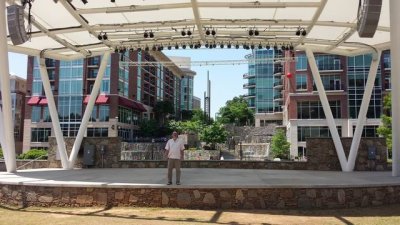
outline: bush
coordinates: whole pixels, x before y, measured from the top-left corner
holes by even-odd
[[[0,159],[4,158],[2,149],[0,147]]]
[[[18,159],[47,159],[47,150],[37,149],[31,149],[29,151],[18,156]]]

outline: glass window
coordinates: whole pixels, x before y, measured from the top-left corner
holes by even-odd
[[[296,74],[296,89],[299,90],[306,90],[307,88],[307,75],[305,74]]]
[[[51,136],[51,128],[32,128],[31,133],[31,142],[48,142],[48,137]]]
[[[302,142],[306,141],[306,138],[314,137],[315,138],[326,138],[331,137],[331,133],[330,132],[329,127],[321,126],[299,126],[298,129],[298,141],[300,142]],[[341,126],[337,126],[339,136],[342,136]]]
[[[308,61],[306,55],[302,54],[298,55],[297,54],[296,69],[297,70],[307,70],[307,65]]]
[[[108,137],[108,128],[87,128],[87,137]]]
[[[107,105],[101,105],[99,108],[99,121],[105,122],[103,121],[109,121],[109,106]]]
[[[34,122],[40,122],[41,114],[41,107],[36,106],[32,106],[32,112],[31,121]]]

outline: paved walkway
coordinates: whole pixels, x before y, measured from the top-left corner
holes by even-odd
[[[301,187],[356,187],[371,186],[394,185],[400,185],[400,177],[392,177],[390,171],[378,172],[354,172],[348,173],[333,171],[310,171],[288,170],[260,170],[238,169],[212,169],[184,168],[182,171],[181,186],[172,186],[176,188],[265,188],[272,187],[276,188]],[[123,169],[108,169],[77,169],[73,170],[49,169],[23,170],[13,174],[4,172],[0,172],[0,184],[8,184],[46,186],[113,187],[124,187],[139,188],[137,187],[172,188],[166,185],[166,169],[139,169],[135,168]]]

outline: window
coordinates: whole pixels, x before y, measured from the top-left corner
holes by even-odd
[[[321,79],[325,90],[343,90],[341,86],[341,80],[340,75],[337,75],[334,74],[330,75],[325,75],[321,76]],[[315,81],[313,81],[313,90],[316,91],[317,91],[317,88],[315,84]]]
[[[302,101],[304,102],[299,102],[297,103],[297,107],[298,119],[322,119],[326,118],[323,109],[322,105],[320,101]],[[338,100],[336,101],[329,101],[330,107],[334,118],[341,118],[341,112],[340,101]]]
[[[298,140],[299,142],[303,142],[306,141],[306,138],[312,137],[316,138],[331,137],[331,133],[330,132],[329,127],[321,126],[299,126],[298,129]],[[341,127],[337,127],[339,135],[339,136],[343,136],[342,135]]]
[[[305,74],[296,74],[296,90],[306,90],[307,88],[307,75]]]
[[[48,136],[52,135],[51,134],[51,128],[32,128],[31,133],[31,142],[48,142]]]
[[[32,106],[32,111],[31,122],[40,122],[41,114],[41,107],[36,106]]]
[[[341,70],[341,68],[340,57],[335,55],[316,55],[315,58],[318,68],[320,71],[329,70]]]
[[[99,106],[99,121],[103,122],[108,121],[109,121],[109,106],[107,105],[103,105]]]
[[[87,128],[87,137],[108,137],[108,128]]]
[[[297,56],[296,66],[296,70],[307,70],[307,59],[306,55],[302,54]]]
[[[376,126],[370,125],[368,126],[364,126],[363,131],[361,137],[379,137],[379,135],[376,130],[380,126]],[[356,126],[353,126],[353,135],[355,131],[356,130]]]

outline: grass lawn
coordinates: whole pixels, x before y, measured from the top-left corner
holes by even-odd
[[[173,225],[182,224],[273,224],[297,224],[301,225],[324,224],[341,224],[348,225],[352,224],[373,225],[383,225],[400,224],[400,205],[399,205],[371,208],[363,208],[332,210],[239,210],[237,211],[193,210],[162,208],[128,208],[116,207],[107,209],[101,208],[41,208],[35,207],[19,208],[0,206],[0,224],[7,224],[16,225],[20,224],[29,225],[33,224],[48,225],[69,225],[73,224],[96,225],[114,225],[137,224],[149,225],[150,224],[169,224]]]

